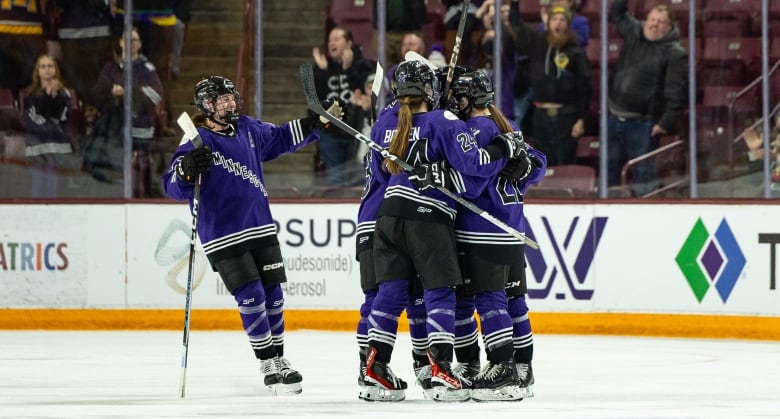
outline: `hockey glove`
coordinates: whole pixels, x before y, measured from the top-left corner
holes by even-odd
[[[309,109],[306,117],[300,120],[305,135],[316,129],[316,130],[320,130],[331,122],[325,117],[320,115]],[[328,113],[339,119],[344,120],[345,118],[345,114],[344,110],[346,107],[344,103],[341,99],[331,99],[322,100],[320,104]]]
[[[499,172],[499,176],[512,181],[521,181],[525,179],[530,175],[533,165],[528,155],[526,150],[522,150],[521,156],[514,158],[508,160],[504,168]]]
[[[434,188],[442,187],[452,190],[452,181],[450,177],[450,171],[445,162],[433,162],[435,163],[420,164],[415,166],[409,175],[409,180],[418,190],[423,191]]]
[[[516,158],[522,155],[527,155],[527,145],[524,140],[523,134],[519,131],[500,134],[492,139],[492,144],[500,144],[504,146],[507,158]]]
[[[212,153],[209,147],[205,146],[201,146],[185,154],[179,161],[176,167],[176,174],[178,179],[187,183],[194,183],[199,174],[209,171],[212,165]]]

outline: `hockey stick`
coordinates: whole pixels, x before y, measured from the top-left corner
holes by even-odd
[[[454,70],[459,54],[465,29],[465,25],[467,20],[470,1],[468,0],[463,2],[461,14],[451,57],[444,87],[442,91],[443,99],[442,103],[448,103],[449,95],[449,89],[454,76]]]
[[[370,125],[372,125],[376,119],[377,113],[377,105],[378,97],[380,93],[381,89],[383,83],[384,75],[383,69],[380,62],[377,61],[376,69],[372,85],[371,92],[371,108]]]
[[[415,51],[409,51],[405,54],[404,59],[406,61],[420,61],[427,65],[430,68],[435,71],[437,68],[432,62],[420,54]]]
[[[388,149],[382,147],[378,144],[338,118],[327,112],[322,106],[316,94],[316,89],[314,83],[313,71],[311,65],[304,64],[300,66],[300,75],[308,108],[322,117],[326,118],[332,123],[359,141],[365,144],[371,149],[381,154],[383,158],[388,158],[399,165],[406,171],[412,171],[413,167],[404,160],[390,153]],[[488,213],[472,203],[456,195],[445,187],[438,186],[436,188],[447,196],[513,236],[523,243],[534,249],[539,249],[539,244],[527,237],[512,227]]]
[[[197,235],[197,223],[199,207],[200,185],[200,173],[194,187],[194,193],[192,211],[192,222],[189,255],[188,273],[186,289],[184,325],[183,330],[183,349],[181,363],[180,398],[184,398],[185,394],[186,370],[187,366],[189,333],[190,325],[191,302],[193,283],[193,276],[195,252],[195,243]],[[192,143],[195,148],[202,146],[202,140],[189,115],[184,111],[177,120],[177,123],[184,132],[184,138]]]

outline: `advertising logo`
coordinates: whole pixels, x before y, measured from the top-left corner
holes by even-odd
[[[685,278],[699,302],[701,302],[709,289],[713,286],[717,291],[724,304],[733,290],[737,280],[747,262],[725,218],[720,223],[713,236],[709,233],[701,219],[699,218],[683,244],[675,260]]]
[[[594,292],[593,287],[585,283],[589,271],[593,261],[607,222],[607,217],[594,217],[582,232],[582,226],[578,226],[580,217],[574,217],[571,221],[564,237],[555,237],[548,217],[540,217],[548,237],[545,241],[550,243],[554,254],[554,258],[549,255],[545,258],[540,250],[525,249],[526,257],[530,270],[533,274],[535,280],[528,282],[528,294],[530,298],[539,299],[545,299],[551,292],[552,288],[560,274],[574,299],[579,300],[590,300]],[[530,238],[536,240],[536,236],[526,219],[527,233]],[[556,293],[555,298],[561,300],[567,298],[565,293]],[[581,241],[577,241],[574,237],[582,237]]]
[[[165,280],[169,287],[178,293],[185,294],[187,288],[179,283],[187,283],[189,272],[189,259],[191,233],[192,228],[183,221],[178,219],[172,219],[166,228],[158,239],[154,255],[155,261],[160,267],[170,267],[165,276]],[[209,262],[198,241],[196,239],[196,248],[193,262],[192,283],[192,289],[196,290],[203,280],[206,273],[209,268]]]

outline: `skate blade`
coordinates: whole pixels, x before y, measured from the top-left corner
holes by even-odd
[[[275,385],[265,386],[273,393],[278,396],[283,396],[300,394],[302,391],[302,387],[300,383],[284,384],[280,383]]]
[[[374,385],[368,385],[360,388],[359,399],[370,402],[399,402],[405,400],[405,394],[404,390],[394,390],[386,389],[380,386]]]
[[[497,389],[472,389],[471,396],[474,400],[479,402],[486,401],[521,401],[524,397],[524,390],[518,386],[507,386]]]
[[[533,386],[534,385],[530,385],[526,387],[521,387],[521,389],[522,397],[526,398],[530,398],[534,397]]]
[[[430,389],[431,395],[433,400],[439,402],[464,402],[470,400],[470,391],[467,389],[461,389],[459,390],[451,389],[445,386],[437,386]]]
[[[426,385],[422,382],[419,380],[415,380],[415,382],[416,386],[420,388],[422,390],[424,398],[428,400],[433,399],[433,395],[432,390],[430,384]]]

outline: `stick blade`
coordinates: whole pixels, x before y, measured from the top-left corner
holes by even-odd
[[[299,68],[299,75],[303,90],[307,103],[310,108],[314,105],[319,105],[319,100],[317,96],[314,78],[313,68],[311,64],[301,64]]]
[[[196,128],[191,118],[187,112],[183,112],[177,119],[177,124],[184,132],[182,143],[188,141],[192,141],[195,147],[199,147],[201,143],[200,137]]]
[[[426,65],[433,70],[435,70],[438,68],[432,62],[420,54],[414,51],[408,51],[403,58],[407,61],[421,61]]]
[[[377,62],[376,69],[372,86],[371,91],[374,97],[378,97],[380,92],[384,77],[384,72],[381,63]]]

